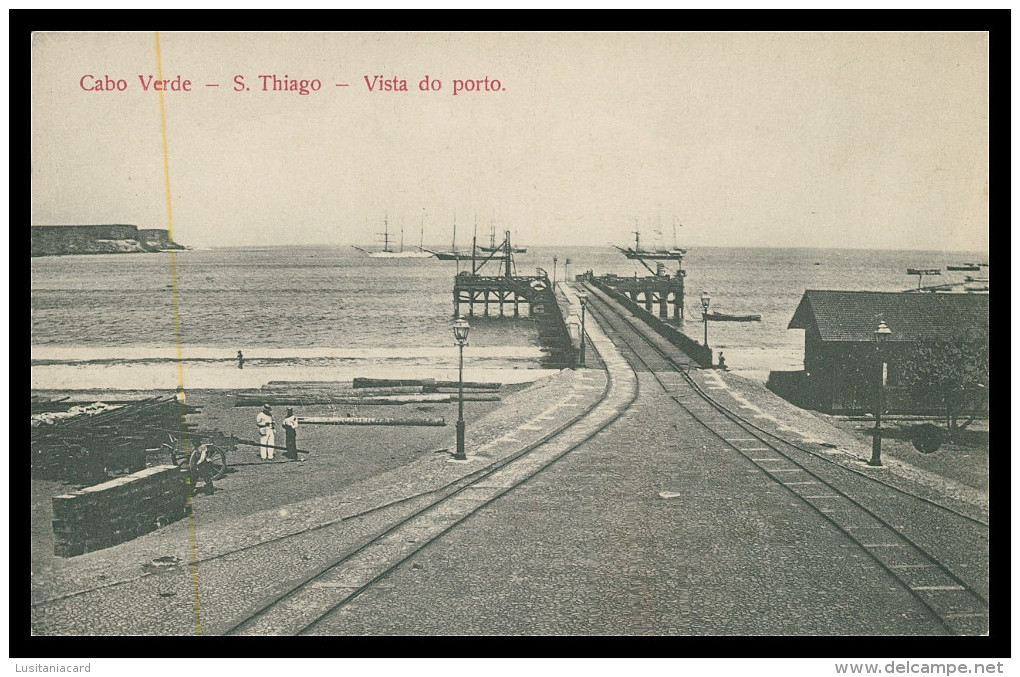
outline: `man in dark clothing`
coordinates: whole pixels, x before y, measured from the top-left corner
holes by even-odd
[[[284,455],[291,460],[298,460],[298,453],[296,441],[296,430],[298,426],[297,418],[294,414],[293,408],[287,408],[287,416],[283,422],[283,426],[285,433],[287,450]]]

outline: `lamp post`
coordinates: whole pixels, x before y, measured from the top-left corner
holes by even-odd
[[[576,294],[580,298],[582,312],[581,317],[581,333],[580,342],[579,363],[581,367],[585,366],[586,334],[585,325],[587,294],[581,293]]]
[[[875,406],[875,426],[873,435],[872,458],[866,463],[871,466],[882,466],[881,457],[882,434],[881,421],[882,412],[884,408],[884,392],[886,367],[885,365],[884,346],[892,332],[884,321],[880,321],[874,333],[879,366],[877,384],[877,390]]]
[[[701,302],[703,309],[704,333],[704,344],[707,349],[708,346],[708,320],[707,316],[710,303],[710,297],[706,291],[703,291],[701,297]]]
[[[469,323],[460,316],[453,325],[453,329],[455,340],[460,349],[459,354],[458,408],[458,420],[456,426],[457,448],[453,458],[457,460],[466,460],[465,445],[465,425],[463,413],[463,350],[467,342],[470,329]]]

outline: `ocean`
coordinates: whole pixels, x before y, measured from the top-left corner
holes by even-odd
[[[33,258],[31,283],[32,387],[38,389],[133,389],[174,388],[182,379],[186,388],[254,388],[270,380],[348,380],[354,376],[456,378],[457,352],[452,339],[452,286],[458,263],[427,259],[373,259],[349,247],[297,246],[193,250],[176,253],[174,278],[169,254],[122,254]],[[942,276],[925,278],[925,285],[961,281],[966,274],[986,277],[988,273],[945,272],[945,265],[987,260],[987,254],[966,252],[691,247],[686,257],[686,333],[700,342],[703,337],[700,301],[701,290],[709,291],[713,312],[762,315],[761,323],[709,323],[709,345],[725,353],[727,365],[735,372],[765,382],[769,371],[802,369],[803,331],[786,329],[805,289],[900,291],[917,286],[917,277],[906,275],[906,268],[943,268]],[[481,316],[477,305],[469,346],[465,351],[465,379],[525,382],[548,374],[532,320]],[[586,271],[632,276],[648,272],[610,247],[534,247],[514,257],[518,274],[532,274],[541,267],[559,279]],[[245,353],[244,370],[237,369],[236,351]]]

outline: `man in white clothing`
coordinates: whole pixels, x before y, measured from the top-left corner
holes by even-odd
[[[275,424],[272,415],[270,404],[264,404],[262,411],[256,416],[256,424],[258,428],[260,437],[260,455],[263,460],[274,460],[275,430]]]

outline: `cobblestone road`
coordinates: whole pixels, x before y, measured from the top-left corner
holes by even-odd
[[[410,560],[316,628],[316,634],[534,634],[853,635],[944,634],[943,628],[900,584],[830,524],[674,405],[649,371],[639,372],[640,394],[633,407],[612,426],[523,485],[489,505]]]
[[[611,428],[475,516],[392,574],[384,585],[367,592],[320,627],[318,634],[871,634],[941,634],[941,630],[908,593],[844,537],[746,461],[698,430],[692,420],[653,418],[670,403],[647,372],[640,379],[642,392],[635,406]]]

